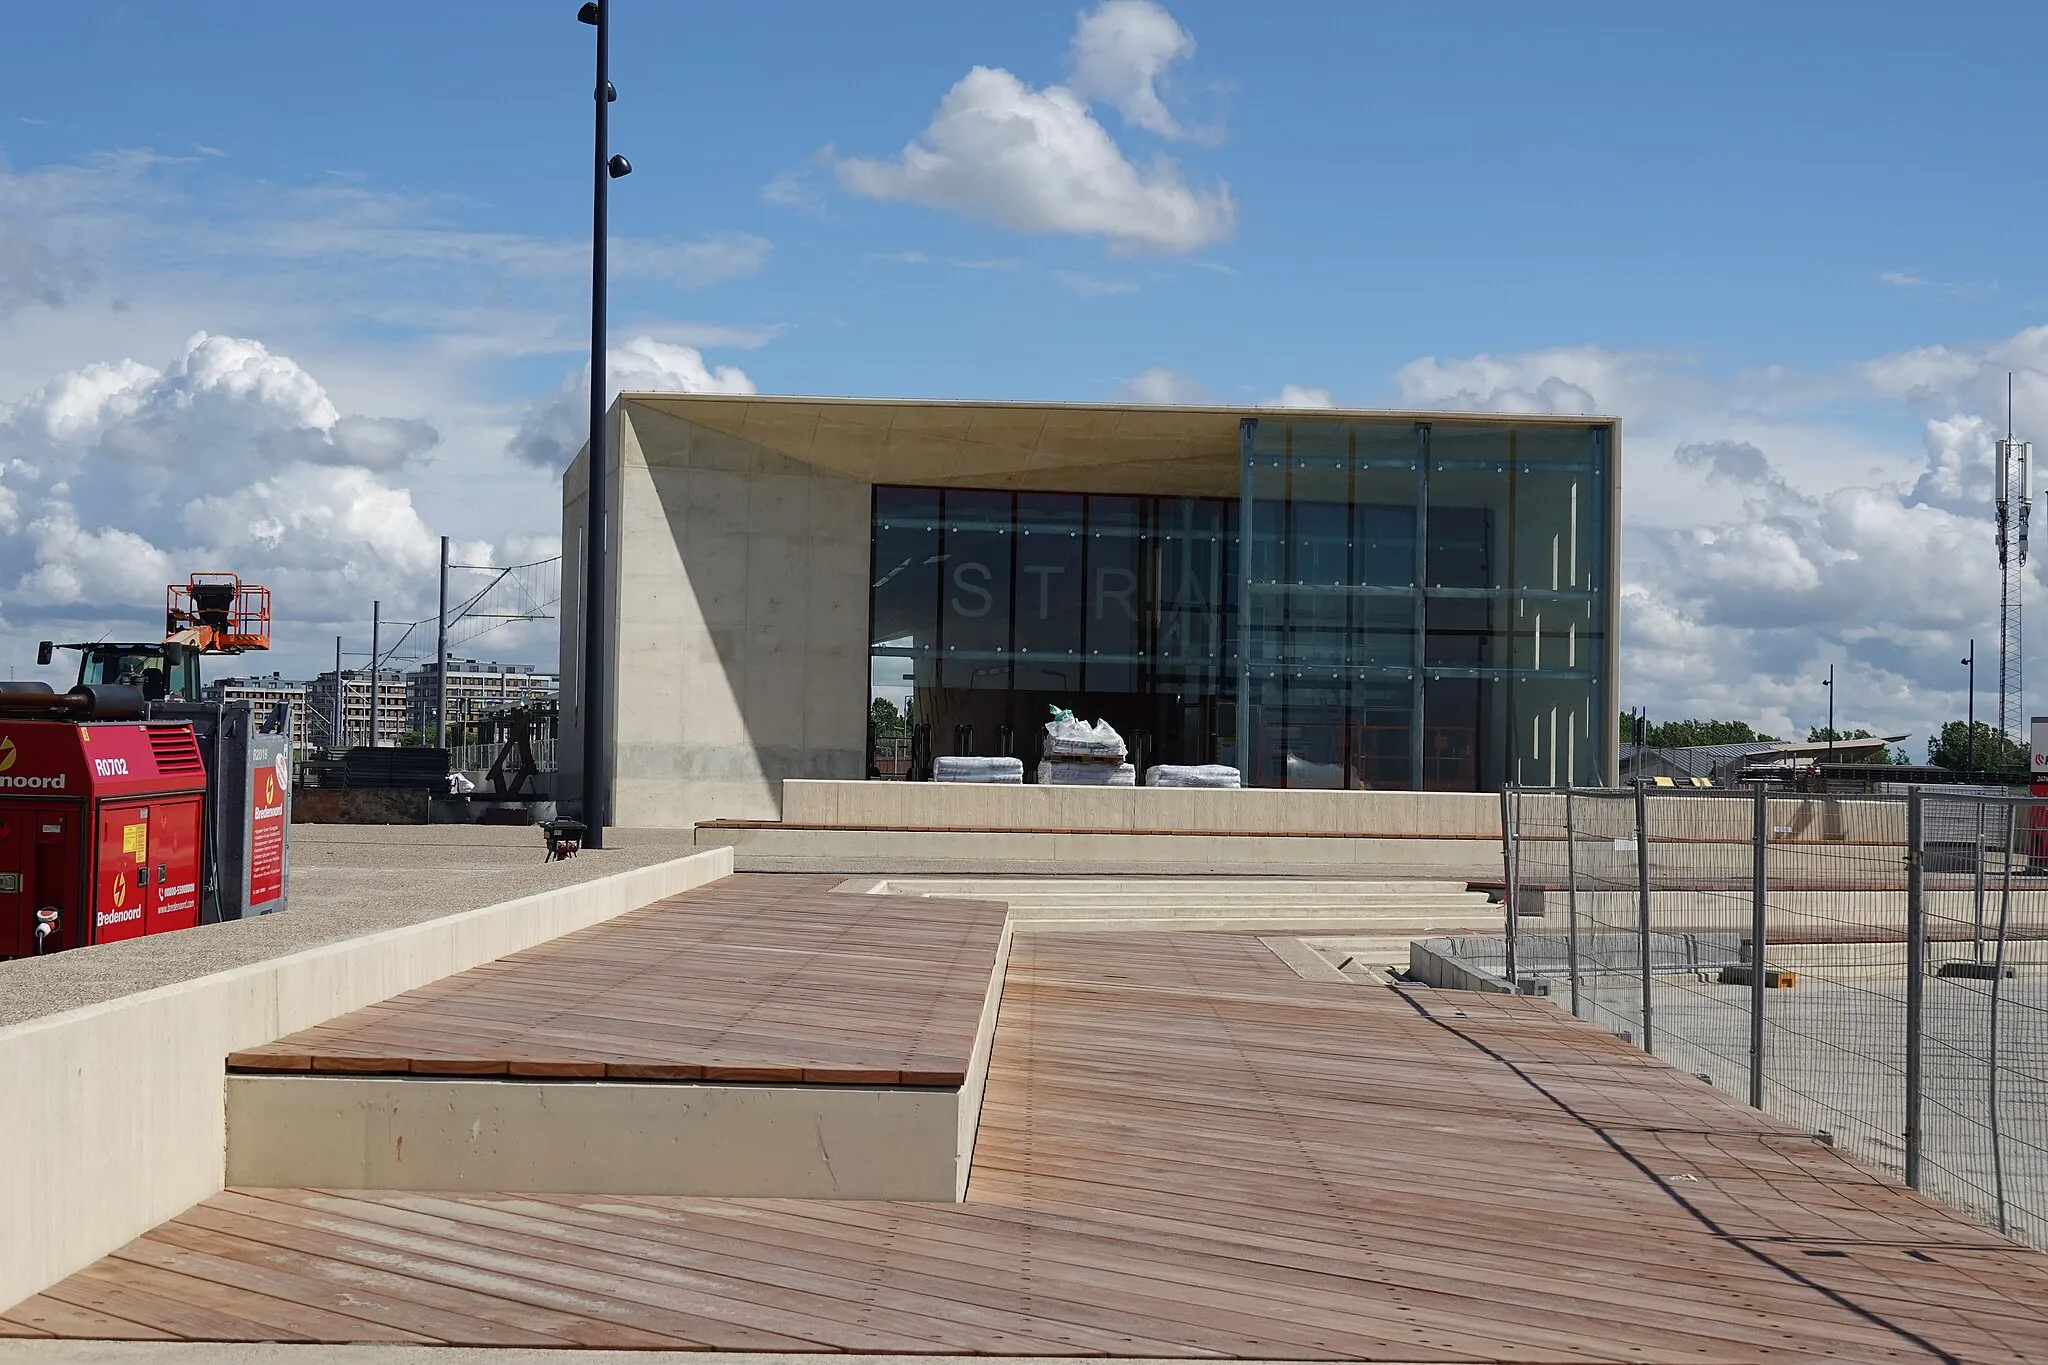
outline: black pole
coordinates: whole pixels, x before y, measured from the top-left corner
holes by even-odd
[[[585,547],[584,660],[581,699],[583,710],[583,846],[600,850],[610,813],[607,720],[608,477],[606,435],[606,323],[608,214],[608,1],[596,0],[584,6],[579,18],[595,10],[596,54],[595,58],[590,392]]]
[[[1967,744],[1966,772],[1972,773],[1976,772],[1975,757],[1974,705],[1974,638],[1969,641],[1969,653],[1967,658],[1962,661],[1968,668],[1968,693],[1966,726]]]
[[[1828,719],[1827,728],[1828,760],[1832,762],[1835,745],[1835,695],[1833,691],[1835,668],[1831,664],[1828,676],[1824,684],[1828,694]]]

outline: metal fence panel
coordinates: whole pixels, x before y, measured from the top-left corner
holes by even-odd
[[[1828,795],[1650,787],[1646,790],[1515,790],[1506,799],[1511,939],[1501,950],[1521,990],[1549,992],[1561,1007],[1893,1173],[2022,1240],[2048,1248],[2048,803],[1977,791]],[[1909,1057],[1917,1096],[1915,1150],[1907,1152]]]

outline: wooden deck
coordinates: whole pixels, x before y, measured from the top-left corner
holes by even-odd
[[[2048,1359],[2048,1261],[1879,1178],[1826,1146],[1534,1000],[1301,980],[1250,935],[1023,935],[1013,949],[967,1204],[956,1205],[246,1189],[220,1194],[0,1318],[0,1333],[133,1339],[395,1341],[767,1350],[1524,1362]]]
[[[231,1057],[232,1070],[747,1082],[959,1086],[968,1068],[1007,913],[999,902],[917,899],[834,893],[842,877],[740,875],[703,887]]]

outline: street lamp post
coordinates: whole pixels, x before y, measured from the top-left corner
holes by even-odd
[[[1966,708],[1967,716],[1966,725],[1967,747],[1966,772],[1975,773],[1975,757],[1976,739],[1974,727],[1974,639],[1970,639],[1968,656],[1959,662],[1968,667],[1968,698]]]
[[[1833,690],[1835,669],[1831,663],[1823,686],[1827,689],[1828,703],[1827,739],[1828,747],[1828,761],[1832,763],[1834,754],[1836,733],[1835,728],[1835,694]]]
[[[578,21],[596,27],[595,64],[590,392],[584,572],[583,770],[584,847],[600,849],[610,814],[609,747],[607,701],[608,508],[606,423],[606,320],[609,181],[632,172],[626,157],[608,155],[608,106],[617,96],[608,76],[609,0],[587,0],[578,10]]]

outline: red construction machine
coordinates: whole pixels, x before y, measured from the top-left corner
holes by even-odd
[[[0,693],[0,958],[22,956],[192,926],[200,921],[207,775],[190,723],[146,723],[143,694],[131,687],[89,685],[61,694],[13,685]]]
[[[286,882],[290,778],[290,727],[262,724],[249,703],[205,703],[200,698],[199,658],[269,648],[270,593],[231,574],[202,573],[167,588],[165,636],[158,642],[67,644],[82,655],[76,686],[61,695],[42,682],[0,682],[0,959],[104,942],[282,909]],[[43,642],[37,660],[48,665],[57,644]]]

